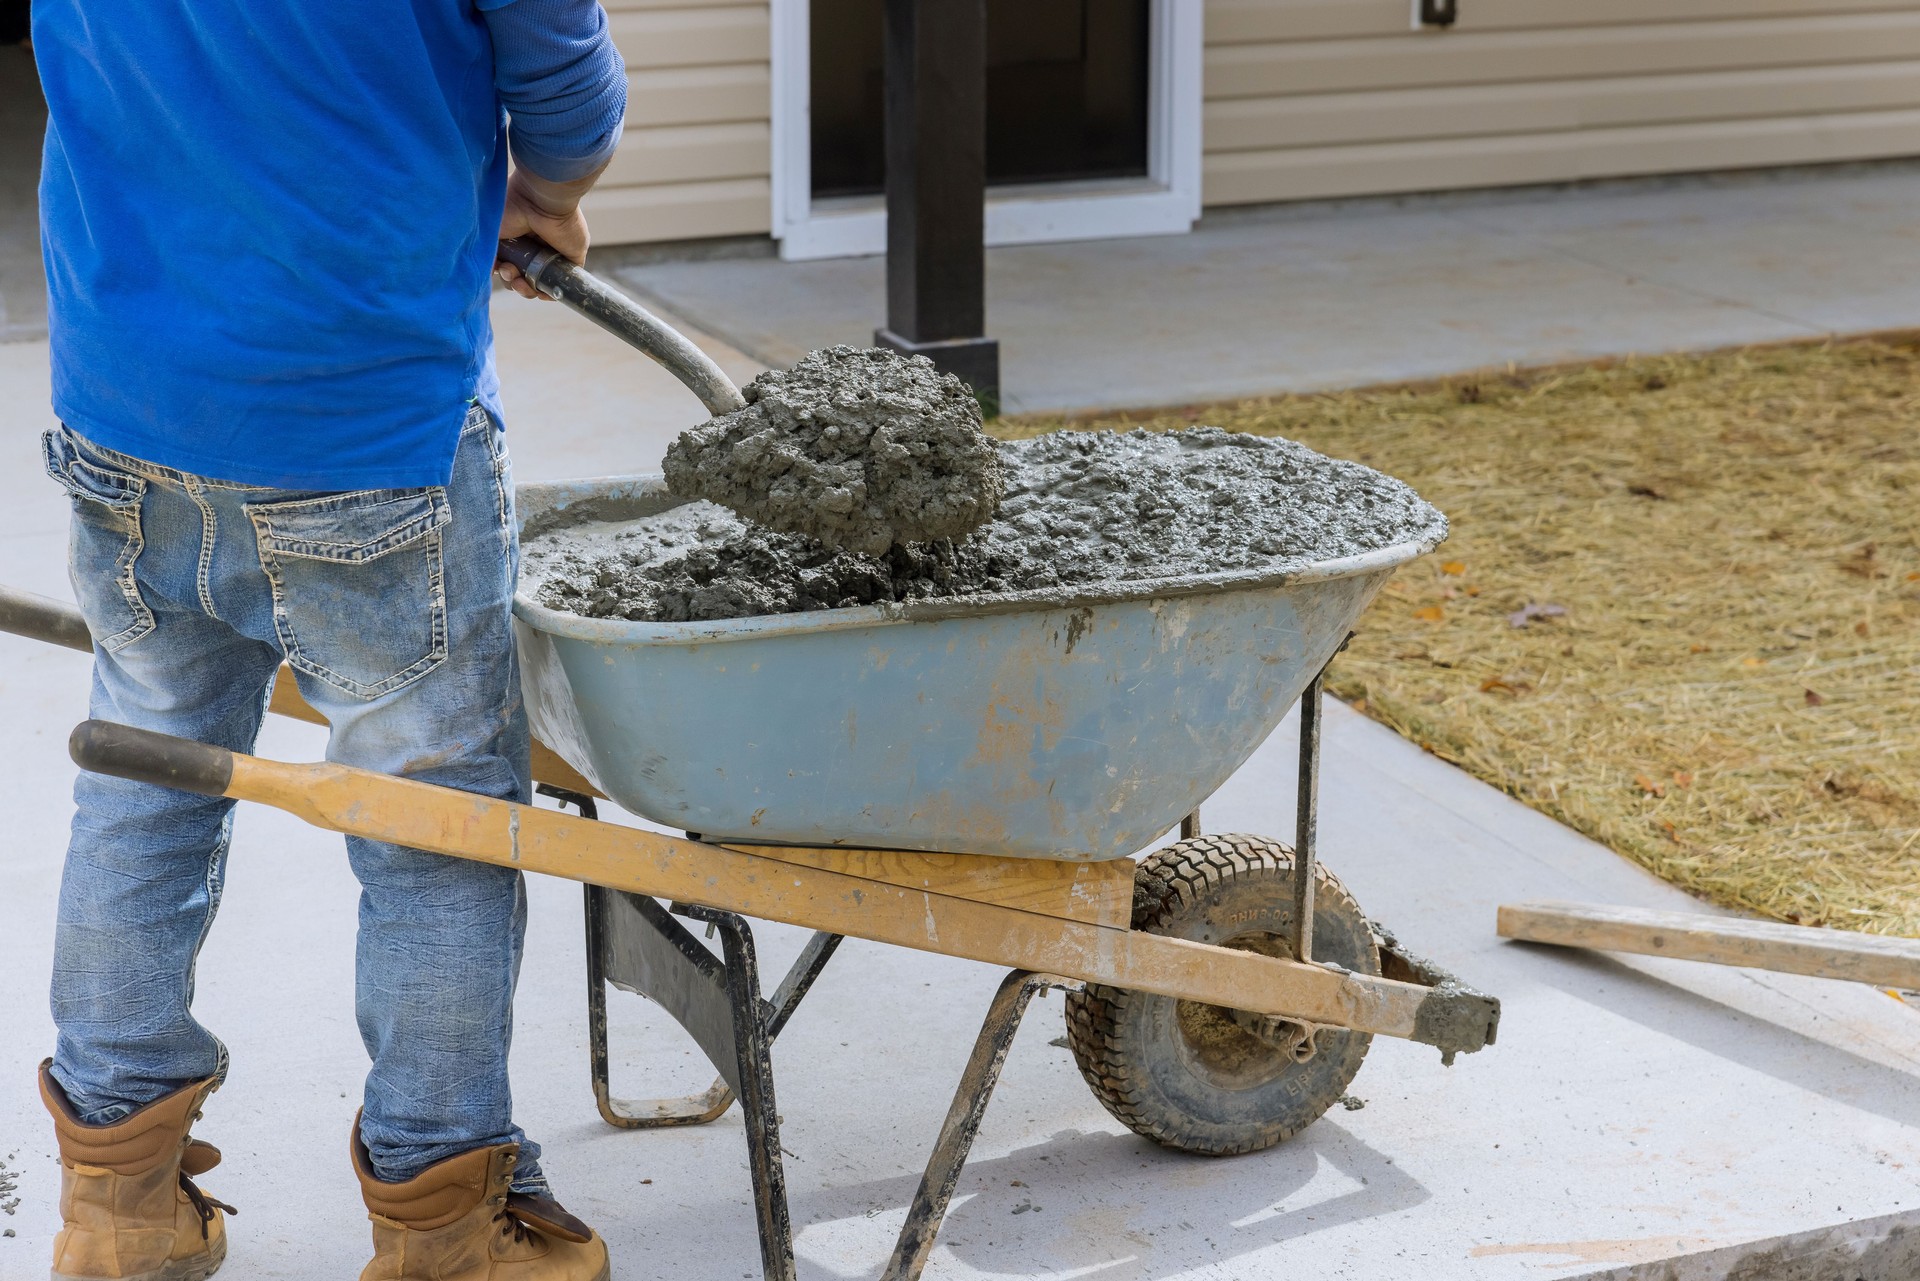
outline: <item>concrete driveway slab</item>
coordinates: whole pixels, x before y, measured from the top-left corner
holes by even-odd
[[[1645,959],[1621,960],[1500,943],[1491,936],[1495,901],[1549,893],[1669,906],[1682,896],[1535,814],[1494,795],[1446,805],[1432,799],[1487,790],[1357,715],[1334,708],[1329,724],[1324,854],[1369,911],[1507,1002],[1500,1044],[1447,1070],[1426,1048],[1379,1040],[1343,1108],[1271,1152],[1222,1162],[1168,1154],[1126,1133],[1095,1104],[1062,1046],[1058,998],[1038,1003],[1022,1029],[929,1275],[937,1279],[1081,1276],[1255,1280],[1303,1269],[1331,1279],[1597,1277],[1680,1253],[1745,1248],[1856,1218],[1910,1229],[1920,1218],[1910,1173],[1920,1153],[1920,1020],[1874,990]],[[230,1266],[262,1279],[352,1275],[365,1253],[360,1212],[340,1151],[363,1067],[349,1004],[354,888],[336,839],[269,810],[244,812],[223,913],[202,960],[199,1011],[228,1040],[236,1066],[203,1128],[229,1155],[212,1188],[241,1204]],[[884,1258],[997,974],[972,963],[850,942],[780,1042],[776,1053],[803,1276],[871,1277]],[[740,1128],[734,1115],[708,1128],[624,1134],[599,1123],[586,1086],[578,889],[538,880],[514,1055],[518,1106],[571,1206],[602,1228],[629,1275],[704,1278],[758,1275]],[[0,1145],[22,1177],[15,1238],[0,1240],[0,1279],[37,1277],[50,1238],[55,1169],[29,1076],[50,1039],[43,998],[68,778],[60,741],[84,703],[86,660],[0,637],[0,702],[15,727],[5,762],[22,797],[8,851],[10,980],[0,991]],[[657,1009],[615,994],[615,1087],[627,1093],[692,1093],[712,1075]],[[1207,808],[1209,826],[1286,833],[1291,727],[1283,729]],[[261,745],[265,754],[314,760],[323,748],[317,730],[281,722]],[[798,931],[764,928],[769,969],[798,950]]]
[[[1452,211],[1463,223],[1525,238],[1546,249],[1640,280],[1828,334],[1910,327],[1920,322],[1920,303],[1912,280],[1920,261],[1920,221],[1913,212],[1919,187],[1911,167],[1869,169],[1718,187],[1693,185],[1578,201],[1485,202]]]
[[[1004,404],[1012,411],[1074,410],[1175,404],[1439,376],[1459,370],[1743,344],[1920,325],[1920,226],[1909,213],[1920,196],[1920,167],[1895,165],[1421,200],[1360,201],[1211,214],[1188,236],[991,249],[987,258],[988,332],[1002,342]],[[835,343],[867,344],[884,314],[884,265],[879,258],[802,263],[747,258],[654,263],[618,269],[620,281],[769,364],[789,364],[809,349]]]

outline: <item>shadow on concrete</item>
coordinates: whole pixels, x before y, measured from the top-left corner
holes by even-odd
[[[1329,1120],[1321,1120],[1295,1139],[1266,1152],[1239,1158],[1203,1158],[1164,1150],[1135,1135],[1064,1131],[1002,1155],[968,1162],[935,1247],[936,1253],[981,1274],[1089,1277],[1124,1268],[1129,1278],[1171,1277],[1203,1264],[1219,1267],[1241,1257],[1319,1232],[1404,1212],[1430,1199],[1428,1190],[1385,1155]],[[795,1157],[787,1166],[791,1211],[802,1259],[808,1255],[805,1232],[883,1215],[896,1225],[918,1188],[917,1173],[829,1187],[812,1186],[806,1161]],[[648,1230],[667,1235],[711,1233],[711,1205],[648,1213]],[[847,1275],[876,1276],[886,1260],[876,1255],[864,1270]],[[738,1181],[743,1195],[747,1185],[743,1137]],[[1299,1200],[1316,1183],[1333,1194]],[[1097,1190],[1098,1210],[1087,1211],[1089,1185]]]

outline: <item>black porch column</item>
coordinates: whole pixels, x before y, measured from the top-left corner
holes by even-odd
[[[984,336],[985,0],[885,0],[884,67],[887,243],[887,325],[875,331],[875,344],[909,354],[921,354],[971,385],[991,415],[999,406],[999,344]]]

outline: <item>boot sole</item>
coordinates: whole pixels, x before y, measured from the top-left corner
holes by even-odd
[[[187,1259],[171,1261],[158,1269],[114,1279],[110,1281],[207,1281],[222,1265],[227,1251],[224,1237],[208,1253]],[[50,1271],[50,1281],[102,1281],[104,1279]]]

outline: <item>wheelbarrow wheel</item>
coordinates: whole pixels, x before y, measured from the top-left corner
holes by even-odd
[[[1313,1122],[1344,1095],[1370,1046],[1370,1035],[1342,1029],[1308,1027],[1205,1004],[1091,984],[1066,998],[1068,1043],[1093,1093],[1114,1117],[1136,1133],[1170,1148],[1206,1155],[1240,1154],[1268,1148]],[[1288,846],[1254,835],[1207,835],[1178,842],[1143,859],[1136,872],[1132,924],[1134,929],[1281,957],[1291,957],[1293,857]],[[1359,973],[1377,976],[1381,970],[1370,924],[1339,880],[1317,865],[1312,955]]]

